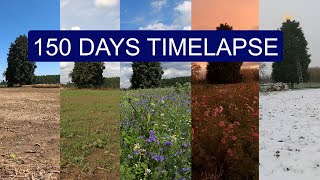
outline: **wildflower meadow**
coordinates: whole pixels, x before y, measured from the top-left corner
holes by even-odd
[[[192,85],[192,152],[193,154],[192,159],[193,179],[258,179],[259,153],[259,136],[258,132],[259,116],[259,90],[258,83],[237,83],[239,84],[219,85]]]
[[[121,147],[120,154],[121,152],[121,179],[191,179],[191,109],[190,105],[191,97],[191,85],[188,83],[184,85],[177,84],[175,88],[169,88],[137,90],[132,90],[122,91],[121,110],[121,139],[120,143]]]

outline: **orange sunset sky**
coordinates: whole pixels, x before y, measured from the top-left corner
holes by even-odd
[[[232,26],[236,30],[255,30],[259,29],[259,0],[192,0],[192,30],[215,30],[217,26],[221,23],[226,23]],[[255,63],[244,63],[242,67],[245,68],[257,68],[259,64]],[[206,62],[202,62],[204,63],[199,63],[204,71],[207,63]]]

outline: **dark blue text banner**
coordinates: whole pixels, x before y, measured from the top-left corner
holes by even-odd
[[[28,55],[30,61],[47,62],[87,62],[91,61],[100,62],[123,62],[142,61],[149,62],[153,61],[170,62],[200,62],[204,61],[209,62],[278,62],[283,60],[283,33],[280,31],[241,31],[237,30],[231,31],[140,31],[135,31],[29,31],[28,38]]]

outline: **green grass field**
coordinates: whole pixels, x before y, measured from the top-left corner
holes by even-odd
[[[119,168],[120,164],[119,155],[119,121],[120,117],[119,112],[120,94],[120,90],[111,90],[107,91],[97,90],[61,90],[61,163],[62,177],[71,179],[79,177],[83,179],[90,178],[112,178],[119,179]]]

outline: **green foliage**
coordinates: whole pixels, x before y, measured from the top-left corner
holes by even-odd
[[[191,179],[191,124],[190,87],[188,91],[180,90],[177,94],[176,88],[178,88],[185,88],[177,83],[175,88],[150,89],[142,90],[137,90],[123,91],[121,103],[121,138],[120,142],[121,148],[120,152],[121,154],[121,177],[124,179]]]
[[[103,84],[103,71],[105,68],[104,63],[102,62],[76,62],[72,72],[69,75],[74,83],[75,83],[77,87],[81,88],[90,87],[94,87],[99,86]]]
[[[0,85],[5,86],[7,85],[7,82],[4,80],[3,79],[0,83]]]
[[[272,68],[272,77],[274,81],[278,82],[291,83],[291,84],[300,82],[299,81],[297,65],[297,61],[300,61],[303,78],[304,82],[308,81],[310,77],[308,71],[308,67],[311,61],[307,46],[308,44],[306,40],[302,29],[299,22],[295,21],[288,20],[283,22],[280,29],[283,33],[284,37],[284,62],[279,62],[273,63]]]
[[[178,77],[165,79],[161,79],[161,83],[162,87],[171,87],[176,85],[176,83],[184,84],[189,82],[190,84],[191,82],[191,78],[190,76],[186,76],[184,77]]]
[[[109,88],[112,89],[119,89],[120,87],[120,77],[104,77],[103,80],[103,84],[99,86],[95,86],[93,87],[94,86],[90,87],[96,89],[102,88],[101,89],[107,88],[108,90]],[[68,83],[63,85],[63,87],[68,88],[72,88],[76,87],[76,84],[74,83],[70,83],[70,82]]]
[[[119,89],[120,87],[120,77],[105,77],[103,83],[101,87],[104,88],[110,88]]]
[[[130,80],[131,82],[131,88],[134,89],[140,89],[155,88],[160,87],[161,83],[161,79],[164,72],[163,71],[160,62],[133,62],[132,65],[133,74]]]
[[[8,86],[11,87],[15,84],[22,85],[31,85],[34,79],[34,72],[36,68],[36,66],[34,62],[32,62],[28,61],[28,41],[27,36],[23,35],[19,35],[21,36],[17,37],[14,43],[11,43],[9,50],[7,61],[8,66],[5,72],[4,71],[4,75],[7,81]]]
[[[60,75],[44,75],[40,76],[35,76],[33,84],[59,84],[60,82]]]
[[[191,83],[189,82],[184,83],[183,85],[178,82],[177,81],[174,88],[176,93],[180,94],[181,93],[187,93],[191,91]]]
[[[222,62],[224,63],[216,62],[209,62],[207,66],[206,79],[210,84],[223,84],[234,83],[238,83],[242,81],[242,77],[240,73],[240,69],[242,65],[242,63],[234,62],[226,62],[228,63]],[[233,28],[234,27],[227,25],[229,24],[219,24],[221,25],[215,29],[220,30],[232,30]]]

